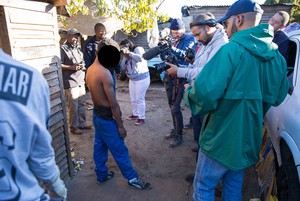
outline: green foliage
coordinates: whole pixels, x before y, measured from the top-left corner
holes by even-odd
[[[300,23],[300,4],[297,0],[297,4],[295,1],[294,5],[295,4],[292,9],[291,12],[291,17],[290,22],[296,22]]]
[[[85,1],[86,0],[71,0],[69,4],[66,7],[71,16],[75,15],[79,12],[80,12],[85,15],[86,15],[90,12],[89,11],[88,7],[84,5]]]
[[[144,32],[149,28],[153,28],[156,18],[163,22],[169,19],[167,16],[159,14],[157,11],[158,8],[155,8],[155,6],[159,1],[160,5],[164,0],[147,0],[91,0],[96,6],[97,4],[98,11],[92,15],[95,17],[99,16],[102,17],[115,17],[123,22],[123,31],[127,34],[131,34],[134,30],[138,32]],[[71,0],[67,7],[68,12],[72,16],[77,14],[80,12],[85,15],[90,14],[89,8],[85,5],[86,0]]]

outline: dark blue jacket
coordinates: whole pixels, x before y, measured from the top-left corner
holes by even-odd
[[[100,41],[98,41],[96,40],[96,36],[92,36],[94,37],[92,38],[86,43],[84,51],[84,58],[87,70],[91,65],[92,65],[96,57],[96,53],[97,47]]]
[[[286,32],[284,32],[280,30],[281,31],[276,32],[273,39],[273,42],[277,44],[278,45],[278,49],[281,54],[283,55],[287,62],[288,56],[289,39],[288,36],[284,33]]]

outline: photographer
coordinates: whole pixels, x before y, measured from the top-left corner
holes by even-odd
[[[177,75],[177,77],[191,79],[191,83],[192,85],[196,77],[201,71],[205,65],[214,55],[222,46],[228,42],[228,38],[223,28],[218,25],[215,20],[213,14],[209,13],[205,13],[207,14],[202,14],[197,17],[190,25],[191,30],[193,34],[196,38],[198,42],[202,44],[198,51],[196,52],[195,59],[192,65],[189,66],[192,68],[171,67],[167,70],[168,74]],[[201,118],[198,116],[193,116],[193,122],[195,122],[193,126],[194,132],[194,139],[198,144],[199,135],[201,127]]]
[[[125,39],[120,42],[121,54],[123,58],[121,62],[121,67],[126,73],[129,79],[129,90],[131,102],[133,110],[132,114],[126,118],[129,120],[136,120],[135,125],[141,125],[145,123],[145,112],[146,108],[145,99],[146,92],[150,84],[150,76],[149,71],[146,60],[142,56],[144,52],[144,48],[134,46],[132,42],[127,39]]]
[[[85,88],[85,83],[84,79],[85,73],[85,68],[83,59],[83,55],[78,44],[80,33],[75,29],[70,29],[67,33],[67,40],[61,47],[61,62],[65,94],[67,100],[69,111],[69,119],[70,129],[71,133],[76,134],[82,134],[81,129],[91,129],[91,126],[86,126],[85,102],[86,98],[85,97],[86,93]]]
[[[176,147],[183,143],[182,135],[183,129],[183,118],[180,104],[183,97],[184,89],[184,85],[186,82],[186,78],[178,78],[175,76],[166,74],[164,78],[166,91],[168,99],[168,101],[171,111],[174,129],[170,133],[165,136],[165,139],[173,138],[173,141],[169,144],[172,148]],[[171,33],[175,39],[175,41],[172,46],[170,53],[176,56],[177,63],[180,65],[188,65],[188,62],[185,61],[185,53],[188,48],[193,48],[195,43],[195,38],[191,35],[185,33],[185,26],[182,20],[178,18],[172,20],[170,27]],[[160,55],[163,61],[169,56],[169,52],[164,52]]]

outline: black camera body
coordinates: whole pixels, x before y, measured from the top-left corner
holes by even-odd
[[[192,48],[188,48],[186,51],[185,56],[189,61],[193,61],[195,58],[195,53],[193,49]]]
[[[86,70],[85,66],[85,62],[83,61],[80,62],[76,64],[78,65],[82,68],[80,69],[84,71]]]
[[[171,67],[164,62],[161,63],[155,64],[154,65],[156,70],[159,74],[164,71],[170,68]],[[166,55],[164,61],[174,64],[178,66],[178,63],[175,55],[173,54],[169,54],[171,55]]]
[[[169,37],[165,37],[165,38],[161,40],[158,44],[158,45],[160,48],[160,53],[161,53],[163,58],[162,59],[164,62],[160,63],[154,65],[156,70],[159,74],[164,71],[170,68],[165,62],[169,62],[170,63],[174,64],[178,66],[178,63],[176,57],[172,52],[171,50],[173,41],[173,39]]]

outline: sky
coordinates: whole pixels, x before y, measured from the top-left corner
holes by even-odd
[[[159,10],[173,18],[179,18],[182,16],[181,13],[181,7],[185,5],[189,6],[196,5],[230,5],[236,1],[237,0],[165,0],[163,4],[160,6]],[[256,0],[261,4],[265,2],[265,0],[264,0]]]

